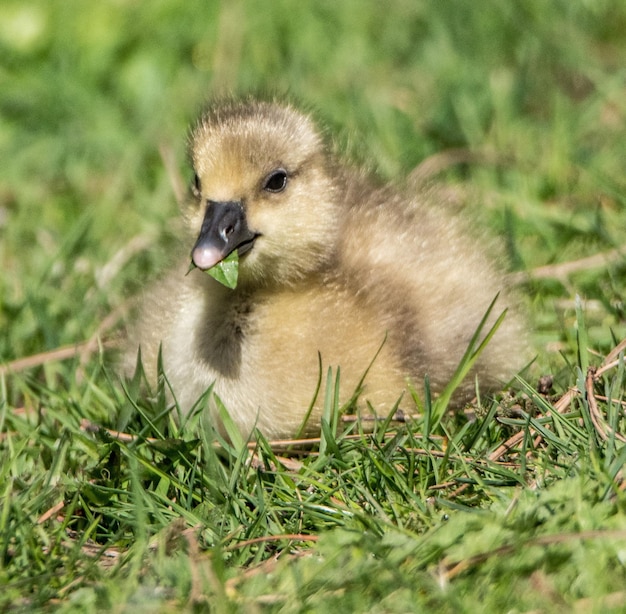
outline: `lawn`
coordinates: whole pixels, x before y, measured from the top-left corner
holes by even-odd
[[[556,1],[341,2],[152,1],[5,0],[0,7],[0,609],[4,611],[183,611],[554,612],[626,611],[626,371],[624,362],[626,266],[626,7],[620,0]],[[290,98],[322,119],[345,158],[374,169],[383,179],[401,181],[411,174],[435,182],[506,248],[505,267],[518,287],[536,360],[502,395],[480,396],[468,411],[437,420],[419,403],[406,423],[380,422],[370,435],[340,417],[334,399],[334,378],[323,381],[328,423],[320,439],[301,443],[222,439],[199,414],[174,421],[163,385],[147,394],[138,380],[122,383],[115,367],[116,350],[132,320],[132,299],[170,263],[178,236],[177,196],[191,178],[185,151],[189,126],[212,97],[252,94]]]

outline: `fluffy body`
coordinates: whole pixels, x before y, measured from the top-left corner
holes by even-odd
[[[140,344],[147,374],[155,379],[157,357],[161,344],[165,372],[181,407],[189,410],[211,384],[244,435],[257,426],[269,438],[292,436],[299,428],[313,398],[320,372],[319,357],[324,375],[329,366],[341,369],[341,401],[349,400],[371,363],[359,400],[361,407],[368,401],[380,415],[390,411],[402,393],[408,405],[407,381],[420,391],[427,374],[436,393],[448,382],[492,300],[500,292],[496,316],[510,303],[503,277],[465,222],[436,200],[436,192],[408,193],[375,184],[367,175],[336,162],[311,118],[289,106],[259,102],[223,104],[203,116],[193,132],[189,149],[197,178],[195,192],[183,210],[190,250],[202,228],[209,202],[240,202],[249,228],[257,234],[251,249],[240,258],[238,287],[230,291],[198,269],[185,275],[190,263],[186,258],[149,293],[127,357],[130,366]],[[522,366],[524,352],[519,318],[511,312],[486,348],[474,372],[484,389],[492,389],[508,379]],[[288,177],[281,191],[268,191],[268,178],[279,168]],[[473,395],[475,377],[469,376],[455,395],[457,404]],[[318,430],[323,397],[319,394],[307,430]],[[209,410],[217,421],[214,402],[209,400]]]

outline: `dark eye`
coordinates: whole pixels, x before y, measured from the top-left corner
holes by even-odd
[[[284,169],[279,169],[272,172],[267,178],[263,187],[266,191],[274,193],[280,192],[284,190],[287,184],[287,173]]]
[[[192,192],[196,197],[200,197],[201,193],[201,184],[199,176],[195,173],[194,176],[191,187]]]

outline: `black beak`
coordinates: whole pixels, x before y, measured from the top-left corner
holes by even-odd
[[[206,271],[220,262],[237,248],[240,256],[252,248],[254,241],[258,235],[252,232],[248,227],[244,209],[241,203],[236,201],[218,202],[208,200],[207,206],[200,233],[191,253],[192,260],[196,267]]]

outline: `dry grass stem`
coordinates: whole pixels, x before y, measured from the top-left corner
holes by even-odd
[[[97,351],[100,345],[97,339],[91,339],[86,341],[71,345],[64,346],[51,350],[23,358],[17,359],[0,366],[0,377],[7,375],[11,373],[16,373],[48,363],[66,360],[82,355],[83,352],[92,352]],[[111,341],[103,341],[102,346],[106,348],[114,347],[115,343]]]
[[[227,552],[247,547],[254,544],[281,541],[293,541],[316,542],[319,540],[319,536],[315,535],[299,534],[284,534],[280,535],[268,535],[247,540],[234,544],[223,549]]]
[[[601,268],[626,259],[626,245],[609,251],[600,253],[587,257],[568,262],[542,266],[529,271],[522,271],[509,274],[509,279],[512,284],[520,284],[535,279],[555,279],[562,282],[566,281],[571,274]]]
[[[622,540],[626,540],[626,531],[622,530],[592,530],[575,533],[566,533],[560,534],[539,536],[526,541],[522,544],[512,544],[499,547],[487,552],[478,554],[461,561],[447,563],[444,558],[443,564],[446,570],[445,574],[448,581],[471,568],[495,556],[502,556],[514,553],[521,548],[526,548],[534,546],[547,546],[566,542],[574,540],[594,540],[599,539]]]
[[[59,512],[63,509],[65,505],[65,501],[61,501],[49,509],[43,514],[38,518],[37,523],[38,525],[42,524]]]
[[[159,153],[166,172],[175,198],[179,206],[183,204],[185,200],[187,192],[187,188],[184,180],[178,168],[176,160],[176,156],[172,147],[166,144],[162,143],[159,146]]]
[[[607,425],[603,418],[598,406],[594,391],[594,385],[597,378],[597,370],[589,367],[587,374],[585,384],[587,399],[589,407],[591,420],[599,436],[605,441],[609,439],[609,432],[615,438],[622,442],[626,442],[626,437],[616,432]]]
[[[499,163],[502,158],[493,152],[483,151],[474,151],[464,148],[458,148],[456,149],[450,149],[436,153],[426,158],[409,174],[408,179],[409,183],[420,186],[429,181],[444,171],[456,165],[473,163],[490,164],[490,165]]]
[[[95,278],[97,286],[100,290],[105,289],[116,276],[122,271],[124,267],[135,255],[148,249],[155,241],[155,236],[151,233],[143,233],[132,238],[126,244],[115,253],[111,259],[96,272]]]

